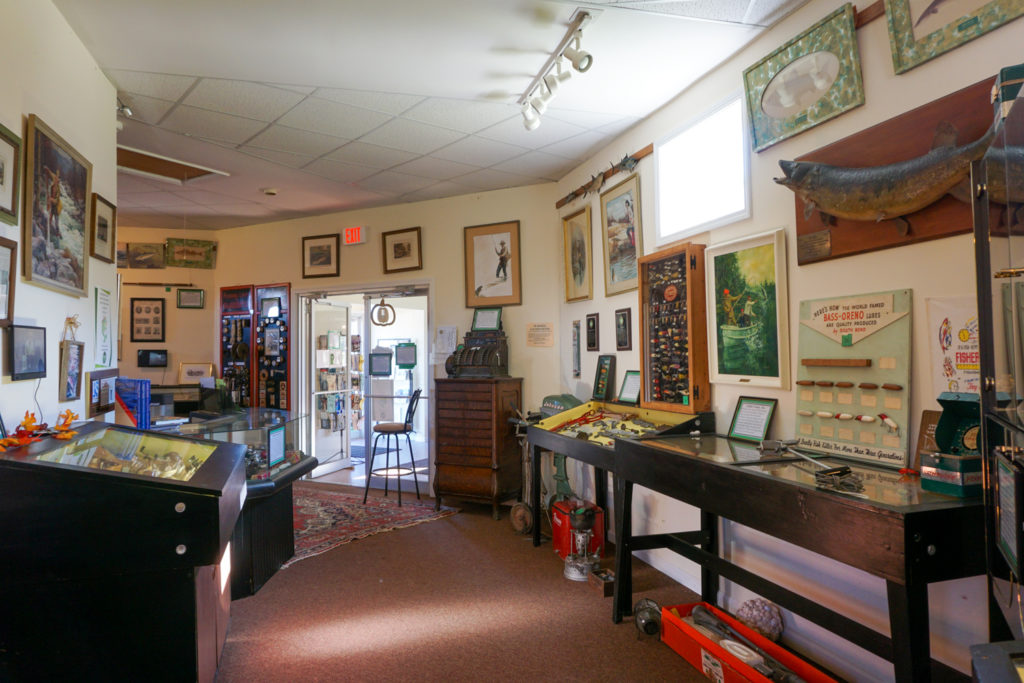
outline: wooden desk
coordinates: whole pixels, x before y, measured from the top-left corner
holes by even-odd
[[[613,619],[616,623],[631,612],[630,556],[633,551],[665,547],[701,565],[702,600],[716,604],[721,577],[733,581],[894,664],[896,681],[916,681],[963,676],[930,658],[927,584],[985,573],[983,509],[980,498],[963,500],[921,490],[917,478],[905,479],[895,472],[833,459],[830,464],[849,464],[864,478],[864,498],[815,488],[812,465],[799,460],[801,467],[790,464],[748,464],[760,460],[754,445],[739,445],[717,437],[674,437],[644,442],[617,440],[614,448],[616,556]],[[886,580],[891,638],[719,557],[718,517],[741,524]],[[632,500],[634,483],[700,508],[700,529],[683,532],[632,536]]]

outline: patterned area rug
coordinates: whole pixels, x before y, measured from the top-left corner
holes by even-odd
[[[287,567],[301,560],[318,555],[348,542],[395,529],[407,527],[453,515],[458,509],[443,506],[435,512],[433,501],[417,500],[414,494],[403,494],[402,507],[398,506],[394,492],[387,498],[370,495],[366,504],[362,503],[362,494],[337,489],[319,484],[299,481],[293,484],[293,504],[295,539],[295,555],[281,567]]]

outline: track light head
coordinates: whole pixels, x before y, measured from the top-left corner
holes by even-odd
[[[530,103],[525,103],[522,108],[522,113],[524,120],[524,126],[528,132],[534,130],[540,125],[540,116]]]
[[[568,80],[571,76],[572,72],[567,70],[563,71],[561,67],[561,60],[559,60],[556,72],[546,74],[542,80],[552,94],[557,92],[561,82]]]
[[[554,93],[547,85],[542,82],[535,91],[536,94],[530,99],[530,103],[535,110],[541,115],[545,112],[549,102],[553,99]]]
[[[575,70],[582,73],[585,72],[592,66],[593,58],[591,54],[585,51],[580,48],[581,33],[577,32],[575,39],[575,48],[571,47],[566,47],[563,51],[562,55],[569,60]]]
[[[117,113],[127,118],[131,118],[133,116],[133,112],[129,106],[125,104],[118,98],[117,101]]]

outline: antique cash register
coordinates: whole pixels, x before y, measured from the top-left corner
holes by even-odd
[[[502,308],[480,308],[475,310],[471,331],[466,333],[464,341],[446,361],[446,370],[449,377],[509,377],[508,364],[508,346],[507,339],[502,327],[501,316]]]

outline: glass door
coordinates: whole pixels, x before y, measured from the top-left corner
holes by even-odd
[[[309,385],[308,399],[310,455],[316,457],[320,464],[310,475],[316,477],[351,466],[350,430],[351,420],[351,392],[350,383],[351,371],[349,310],[347,305],[335,303],[328,298],[309,300]]]

